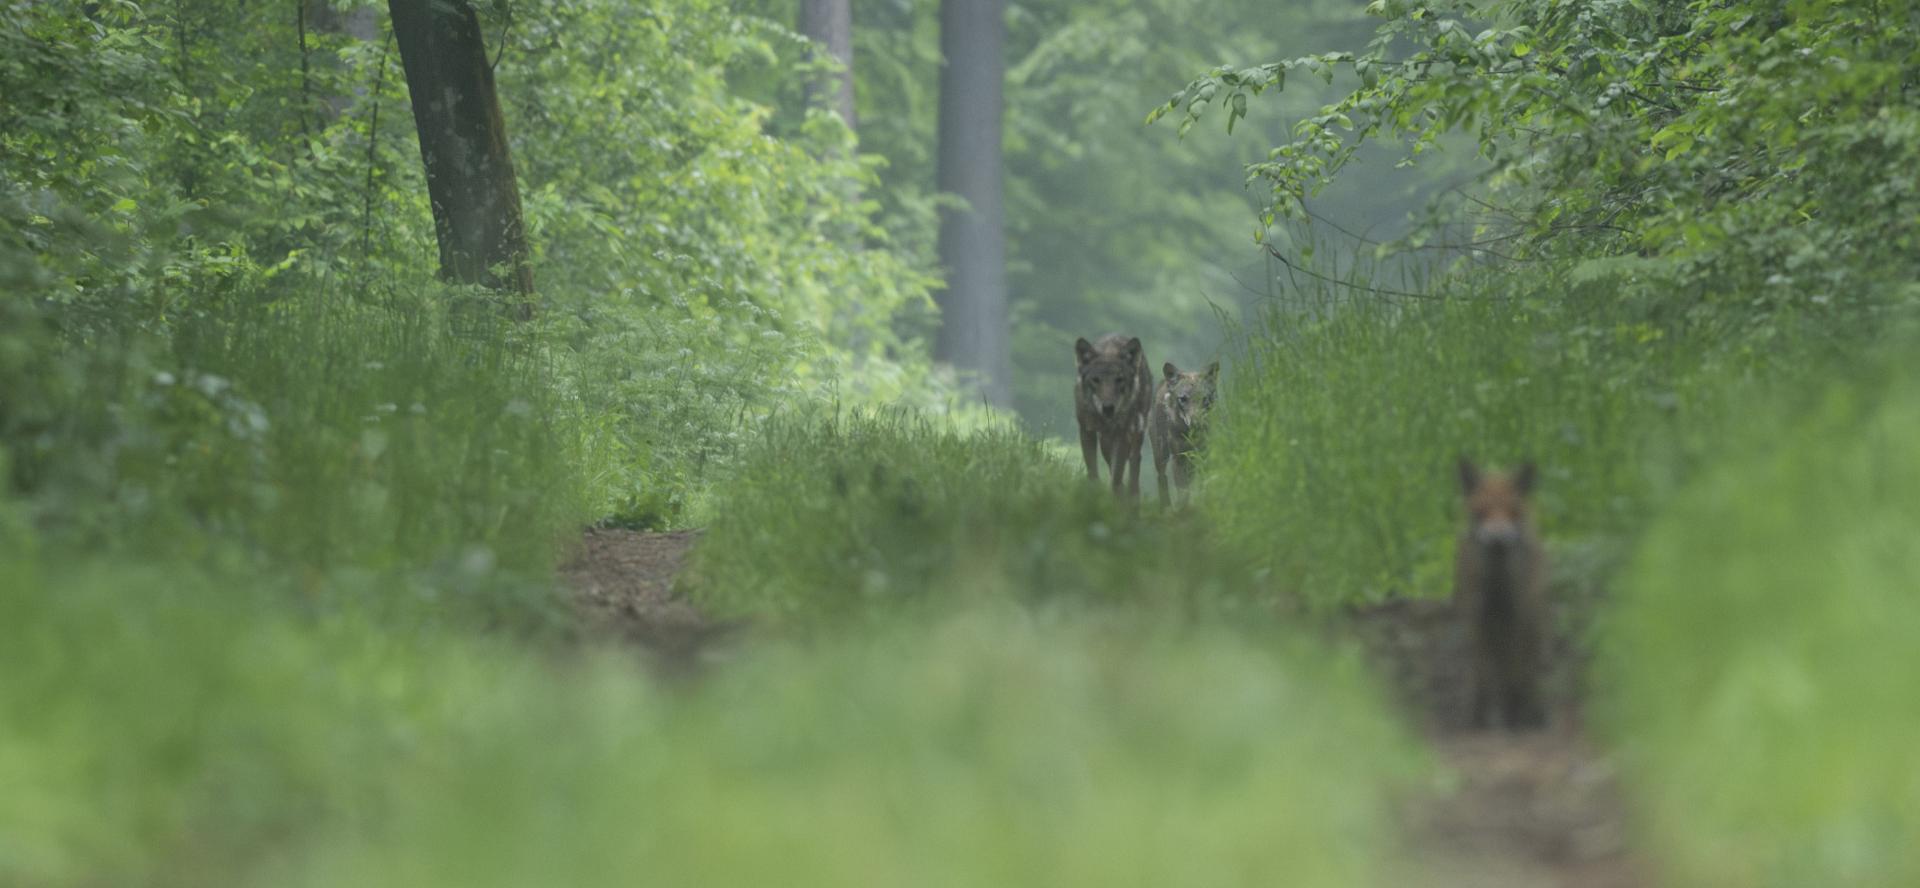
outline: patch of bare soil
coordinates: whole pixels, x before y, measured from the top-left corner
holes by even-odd
[[[571,590],[574,605],[589,636],[624,640],[638,645],[668,667],[688,667],[721,650],[719,643],[735,635],[741,624],[711,619],[674,591],[673,581],[700,531],[654,533],[615,529],[587,530],[581,550],[560,569]]]
[[[1348,624],[1421,724],[1448,775],[1440,791],[1412,801],[1402,813],[1404,859],[1394,884],[1438,888],[1638,888],[1652,884],[1646,865],[1628,849],[1625,815],[1611,758],[1587,740],[1582,719],[1586,671],[1601,592],[1591,585],[1562,584],[1552,590],[1555,632],[1545,688],[1552,716],[1549,730],[1527,733],[1470,730],[1465,627],[1444,601],[1399,601],[1354,611]]]

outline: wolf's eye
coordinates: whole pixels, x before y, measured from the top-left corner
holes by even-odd
[[[1183,394],[1178,397],[1179,403],[1183,406],[1188,406],[1190,399],[1188,395]]]

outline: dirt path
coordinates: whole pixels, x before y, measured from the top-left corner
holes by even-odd
[[[700,531],[650,533],[616,529],[590,530],[584,535],[582,550],[560,568],[562,577],[573,590],[573,602],[589,635],[613,637],[634,643],[665,667],[676,670],[688,668],[726,652],[723,642],[737,635],[739,626],[710,619],[674,592],[671,585]]]
[[[1410,801],[1401,816],[1405,852],[1392,884],[1409,888],[1646,888],[1646,868],[1627,851],[1623,813],[1610,760],[1587,740],[1581,727],[1580,686],[1587,654],[1572,639],[1583,637],[1595,604],[1593,594],[1561,589],[1561,634],[1549,687],[1555,703],[1555,728],[1528,736],[1466,731],[1459,650],[1464,637],[1444,607],[1428,602],[1402,602],[1356,611],[1341,629],[1358,635],[1422,725],[1449,777],[1443,793]],[[740,627],[710,620],[672,591],[672,581],[699,532],[651,533],[601,529],[587,533],[581,553],[561,570],[575,592],[574,602],[590,632],[634,641],[669,669],[681,670],[724,655]]]
[[[1358,636],[1408,709],[1415,713],[1449,778],[1445,793],[1412,801],[1402,817],[1407,852],[1400,884],[1436,888],[1639,888],[1652,884],[1643,862],[1635,859],[1626,845],[1626,824],[1612,760],[1588,739],[1583,724],[1584,675],[1591,653],[1581,640],[1589,637],[1600,595],[1597,589],[1568,587],[1554,589],[1557,631],[1545,687],[1552,712],[1552,729],[1527,735],[1468,730],[1466,634],[1449,607],[1439,602],[1400,601],[1355,611],[1344,628]]]

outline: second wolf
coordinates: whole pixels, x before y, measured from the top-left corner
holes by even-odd
[[[1530,462],[1509,474],[1481,472],[1472,462],[1462,457],[1458,469],[1469,520],[1457,543],[1455,604],[1461,611],[1470,645],[1472,716],[1475,727],[1537,728],[1545,725],[1546,711],[1538,685],[1545,667],[1550,625],[1544,587],[1546,566],[1543,547],[1531,520],[1529,498],[1537,472]]]
[[[1192,472],[1191,455],[1204,433],[1207,414],[1211,408],[1216,394],[1219,368],[1218,362],[1211,363],[1204,372],[1182,372],[1170,361],[1162,366],[1164,378],[1155,396],[1149,420],[1149,434],[1153,449],[1160,501],[1163,507],[1172,504],[1168,483],[1168,465],[1172,464],[1173,480],[1184,500],[1188,499]]]
[[[1122,493],[1124,477],[1131,466],[1130,495],[1138,499],[1141,453],[1152,390],[1151,376],[1140,339],[1111,333],[1092,343],[1082,337],[1075,342],[1078,375],[1075,393],[1076,415],[1088,478],[1097,482],[1099,476],[1096,451],[1107,460],[1114,494]]]

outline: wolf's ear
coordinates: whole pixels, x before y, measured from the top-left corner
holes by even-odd
[[[1219,373],[1220,366],[1218,361],[1214,361],[1208,365],[1205,375],[1209,382],[1217,381]]]
[[[1476,465],[1467,457],[1463,455],[1458,458],[1457,466],[1463,493],[1470,494],[1478,487],[1480,479],[1480,472]]]
[[[1125,347],[1127,356],[1131,359],[1139,359],[1143,354],[1143,345],[1139,338],[1135,337],[1129,339]]]
[[[1075,346],[1076,362],[1081,367],[1094,358],[1095,352],[1093,345],[1086,338],[1082,337],[1077,339]]]
[[[1522,496],[1530,495],[1536,483],[1538,472],[1535,462],[1530,459],[1522,463],[1516,470],[1513,477],[1515,488]]]
[[[1170,382],[1174,380],[1178,375],[1179,371],[1175,364],[1169,361],[1163,365],[1163,374],[1165,379]]]

